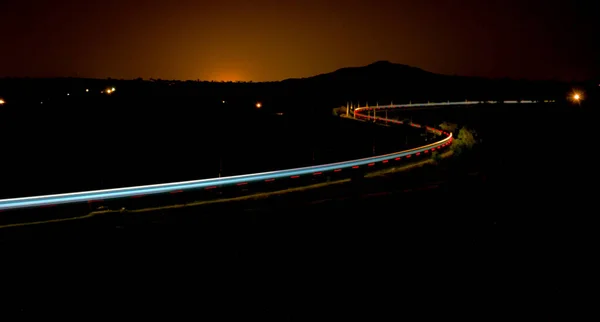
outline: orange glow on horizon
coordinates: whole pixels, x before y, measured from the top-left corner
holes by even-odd
[[[291,2],[270,0],[258,1],[185,1],[133,1],[106,1],[97,6],[84,1],[36,1],[6,1],[0,23],[8,32],[2,35],[3,61],[0,77],[21,77],[44,78],[77,76],[87,78],[189,80],[224,82],[258,82],[310,77],[348,67],[359,67],[383,60],[415,67],[434,73],[491,78],[583,80],[595,79],[597,55],[593,55],[595,28],[585,27],[579,14],[592,14],[593,10],[583,10],[578,6],[544,6],[544,14],[521,16],[532,7],[525,1],[510,0],[510,4],[482,1],[458,5],[451,1],[443,1],[434,5],[425,5],[417,1],[381,1],[374,3],[367,1],[301,1]],[[561,23],[574,28],[568,32],[568,42],[575,44],[568,51],[556,50],[554,44],[565,42],[565,35],[552,28],[555,15],[562,18]],[[507,21],[530,24],[539,28],[505,28]],[[518,38],[521,49],[518,56],[512,54],[511,47]],[[490,44],[473,46],[470,40],[482,37]],[[375,18],[382,23],[354,23]],[[475,16],[485,16],[485,28],[481,29],[481,22]],[[560,68],[548,68],[547,61]],[[427,25],[416,32],[413,27]],[[98,94],[103,89],[89,88]],[[445,59],[440,59],[440,51],[444,52]],[[544,53],[545,59],[539,59],[539,53]]]

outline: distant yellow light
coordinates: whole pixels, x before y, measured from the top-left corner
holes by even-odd
[[[261,106],[263,105],[259,102],[260,103],[256,103],[256,107],[259,108],[263,107]]]
[[[89,92],[89,89],[84,90],[87,92]]]
[[[580,95],[578,94],[576,94],[572,97],[576,100],[580,100]]]
[[[111,94],[112,90],[110,89],[108,89],[106,90],[107,94]]]
[[[2,99],[0,99],[0,105],[6,104],[4,103],[6,102]]]
[[[111,89],[112,92],[116,91],[116,90],[113,86]]]

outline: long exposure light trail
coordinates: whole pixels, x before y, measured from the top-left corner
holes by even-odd
[[[391,161],[397,161],[431,152],[450,145],[453,139],[451,133],[429,127],[425,128],[430,131],[444,136],[441,140],[424,146],[388,154],[352,160],[326,164],[282,170],[206,179],[118,188],[47,195],[33,196],[0,200],[0,210],[16,209],[93,201],[120,198],[133,197],[152,194],[175,193],[197,189],[214,189],[225,186],[238,185],[245,185],[257,182],[268,182],[278,179],[287,178],[291,179],[306,175],[320,175],[326,172],[339,172],[343,169],[357,169],[363,166],[371,166],[377,163],[387,163]],[[367,107],[359,107],[354,110],[354,116],[358,118],[384,122],[401,124],[403,122],[386,118],[364,115],[364,111],[412,107],[463,105],[479,104],[484,102],[473,102],[466,101],[460,102],[426,103],[394,105],[387,105]],[[416,127],[423,127],[419,124],[411,123],[410,125]],[[535,103],[535,101],[523,101],[520,103]],[[504,103],[512,103],[516,101],[506,101]]]

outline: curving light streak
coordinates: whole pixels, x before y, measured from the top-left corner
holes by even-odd
[[[375,162],[379,162],[426,151],[451,142],[451,135],[438,142],[414,149],[373,157],[335,163],[291,169],[234,176],[218,178],[214,178],[180,182],[111,189],[82,192],[60,194],[20,198],[0,200],[0,209],[13,209],[39,206],[43,206],[99,200],[129,197],[151,194],[185,191],[186,190],[238,184],[299,176],[319,172],[325,172],[365,165]]]
[[[274,171],[233,176],[169,183],[89,191],[17,198],[0,200],[0,210],[15,209],[41,206],[45,206],[129,197],[134,197],[144,195],[177,192],[195,189],[209,189],[222,186],[237,185],[243,185],[253,182],[265,181],[269,182],[277,179],[297,177],[309,174],[319,174],[330,171],[338,172],[344,169],[354,169],[365,165],[370,166],[378,162],[386,163],[393,160],[429,152],[449,145],[452,141],[453,134],[429,127],[425,128],[437,134],[444,134],[448,136],[437,142],[416,148],[378,156],[320,165]],[[431,106],[469,105],[482,103],[477,101],[466,102],[419,103],[415,104],[385,105],[373,107],[359,107],[354,109],[355,117],[390,123],[402,124],[402,121],[394,120],[361,114],[364,111],[410,107]],[[412,123],[410,126],[421,127],[421,125]],[[531,101],[523,101],[522,103],[534,103]]]

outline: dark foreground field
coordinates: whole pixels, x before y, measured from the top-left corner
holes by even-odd
[[[7,308],[25,312],[40,311],[40,303],[57,302],[52,308],[67,312],[84,308],[89,312],[126,312],[141,315],[215,316],[222,320],[257,318],[261,320],[381,320],[389,317],[422,320],[457,318],[471,320],[524,320],[551,321],[572,320],[583,315],[590,302],[587,272],[594,258],[592,248],[598,241],[592,213],[595,208],[593,163],[589,155],[594,119],[581,111],[568,114],[574,122],[564,122],[563,112],[523,114],[517,123],[493,114],[478,119],[487,124],[487,135],[476,153],[463,161],[400,175],[355,182],[344,186],[256,201],[154,213],[144,217],[99,218],[89,221],[3,231],[3,269],[6,280]]]
[[[503,178],[480,169],[453,174],[448,172],[431,176],[420,171],[421,179],[402,184],[396,176],[263,200],[159,212],[120,218],[100,218],[83,222],[5,231],[4,249],[6,288],[13,295],[4,305],[27,312],[40,311],[40,304],[58,301],[54,309],[65,311],[76,309],[141,315],[186,316],[217,316],[223,319],[257,317],[263,320],[363,319],[459,317],[470,320],[498,320],[525,317],[529,320],[564,320],[581,313],[571,311],[573,301],[582,306],[588,301],[578,293],[586,288],[580,274],[591,261],[590,252],[596,235],[584,213],[589,204],[583,197],[559,195],[541,186],[512,187]],[[53,294],[55,288],[68,293],[58,299]]]

